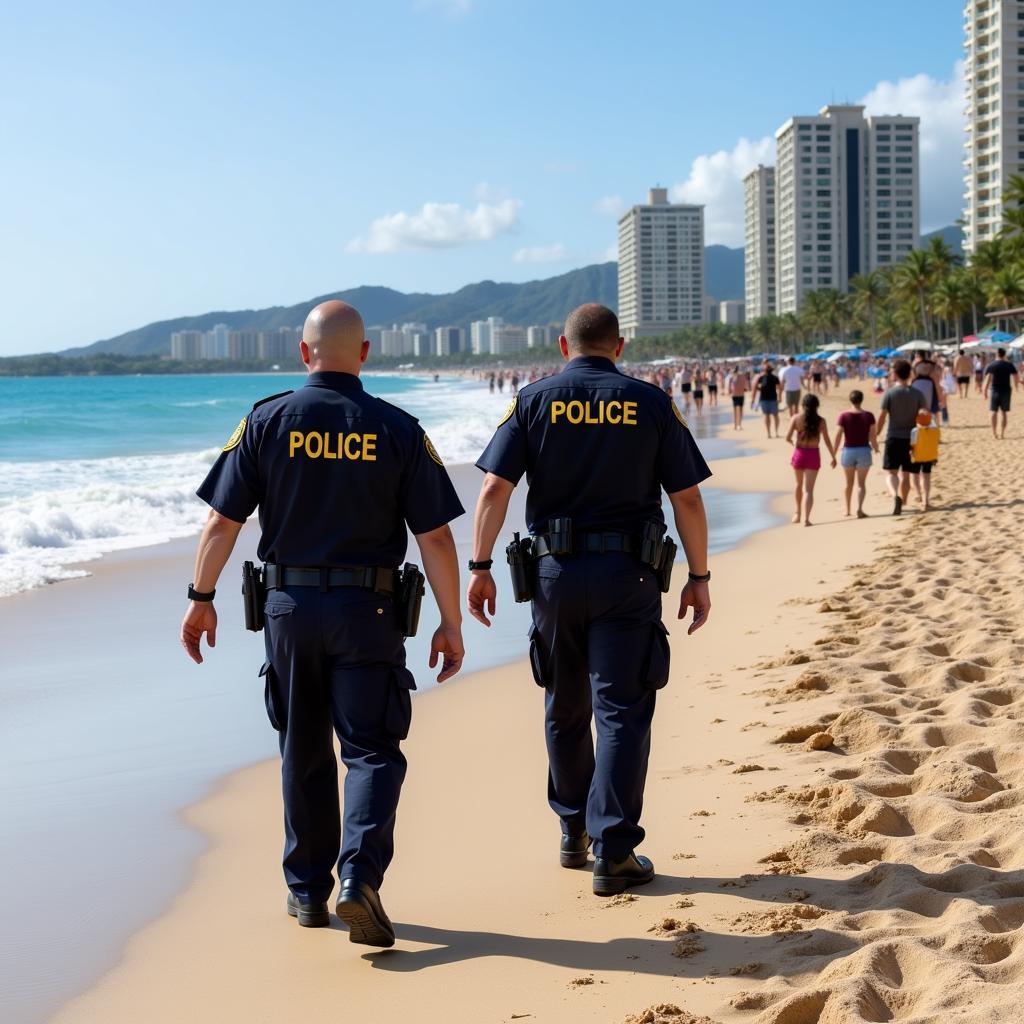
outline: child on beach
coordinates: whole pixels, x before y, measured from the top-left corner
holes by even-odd
[[[835,440],[835,450],[839,450],[842,442],[841,462],[845,476],[845,516],[850,517],[852,493],[855,480],[858,486],[857,518],[867,518],[863,508],[866,492],[866,478],[872,464],[872,451],[879,452],[877,439],[875,415],[862,409],[864,394],[858,389],[854,389],[849,396],[852,409],[841,413],[838,419],[838,428]]]
[[[794,496],[796,508],[792,523],[800,523],[802,518],[805,526],[811,526],[810,515],[813,507],[815,482],[821,466],[820,443],[824,442],[831,458],[832,469],[837,465],[835,451],[829,436],[827,425],[819,413],[820,400],[815,394],[806,394],[802,401],[802,412],[791,420],[786,440],[795,446],[791,461],[796,481]]]
[[[933,415],[925,409],[917,413],[916,425],[911,434],[911,456],[912,460],[911,477],[917,498],[923,511],[930,511],[930,497],[932,468],[938,460],[940,437],[940,428],[935,424]]]

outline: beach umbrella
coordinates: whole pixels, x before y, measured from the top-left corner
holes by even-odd
[[[867,375],[873,378],[882,378],[887,376],[887,372],[884,368],[871,366],[867,369]]]
[[[1015,338],[1008,346],[1010,349],[1017,350],[1024,350],[1024,333]]]
[[[935,347],[932,342],[925,340],[912,340],[898,347],[895,351],[900,352],[927,351],[933,351]]]
[[[993,330],[990,332],[986,332],[989,341],[994,342],[1008,342],[1013,340],[1015,336],[1012,334],[1002,331],[997,330]]]

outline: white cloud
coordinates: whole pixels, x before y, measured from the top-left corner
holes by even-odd
[[[452,16],[460,16],[469,13],[475,0],[415,0],[414,6],[419,10],[434,10]]]
[[[961,214],[963,185],[964,97],[964,62],[957,61],[949,79],[941,80],[922,74],[892,82],[880,82],[860,100],[868,115],[897,114],[920,117],[922,229],[926,231],[953,223]],[[740,246],[744,244],[744,210],[742,178],[759,163],[772,164],[775,156],[774,136],[767,136],[758,140],[740,139],[732,149],[699,156],[692,163],[688,177],[671,188],[673,201],[704,204],[706,242]]]
[[[401,211],[385,215],[373,221],[367,233],[351,240],[346,248],[351,252],[386,253],[406,250],[451,247],[490,240],[516,228],[521,201],[507,198],[497,202],[478,201],[473,209],[456,203],[427,202],[419,211],[411,213]]]
[[[602,215],[617,218],[623,214],[627,208],[625,201],[619,195],[611,195],[600,198],[595,204],[595,211]]]
[[[744,242],[744,205],[742,179],[760,163],[771,164],[774,160],[775,146],[773,137],[766,137],[759,140],[740,139],[731,151],[721,150],[712,154],[699,156],[693,161],[688,177],[671,188],[672,201],[705,205],[705,234],[707,243],[742,246]]]
[[[617,262],[618,258],[618,249],[617,245],[611,245],[603,252],[603,261],[606,262],[610,261]]]
[[[567,247],[561,243],[555,243],[550,245],[530,247],[520,249],[513,255],[513,261],[522,264],[537,264],[562,262],[568,259],[569,255]]]
[[[922,229],[926,231],[953,223],[962,214],[963,172],[962,165],[965,121],[964,62],[957,60],[949,80],[939,80],[923,74],[891,82],[881,82],[859,101],[866,106],[868,115],[895,114],[920,117]]]

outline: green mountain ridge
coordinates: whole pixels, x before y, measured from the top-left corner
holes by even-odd
[[[406,322],[424,322],[431,328],[444,325],[467,326],[473,320],[500,315],[507,323],[530,324],[561,323],[570,309],[589,300],[617,307],[617,263],[611,262],[580,267],[558,276],[521,283],[501,283],[489,280],[473,283],[449,294],[405,293],[382,286],[363,286],[314,297],[292,305],[230,311],[224,310],[160,321],[81,347],[66,350],[59,355],[78,356],[108,353],[132,356],[167,354],[171,332],[182,330],[208,330],[220,322],[235,330],[265,330],[300,325],[311,307],[328,299],[341,299],[359,308],[367,325],[388,325]],[[705,249],[705,293],[721,301],[744,298],[744,249],[712,244]],[[963,232],[958,226],[950,226],[922,236],[923,245],[934,235],[941,236],[959,256],[962,252]]]

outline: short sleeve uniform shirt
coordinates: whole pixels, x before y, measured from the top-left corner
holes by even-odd
[[[295,567],[396,566],[405,558],[408,527],[415,535],[439,528],[465,512],[441,461],[419,423],[407,413],[365,392],[357,375],[317,371],[298,390],[260,402],[239,425],[198,490],[199,497],[226,518],[242,523],[258,508],[262,533],[258,551],[262,560]]]
[[[609,358],[585,356],[572,359],[559,373],[522,389],[478,462],[478,467],[516,484],[526,474],[529,487],[526,510],[530,532],[543,533],[550,518],[569,516],[578,530],[634,532],[648,520],[664,521],[661,506],[661,489],[673,493],[698,484],[712,475],[674,401],[658,388],[620,373]]]

